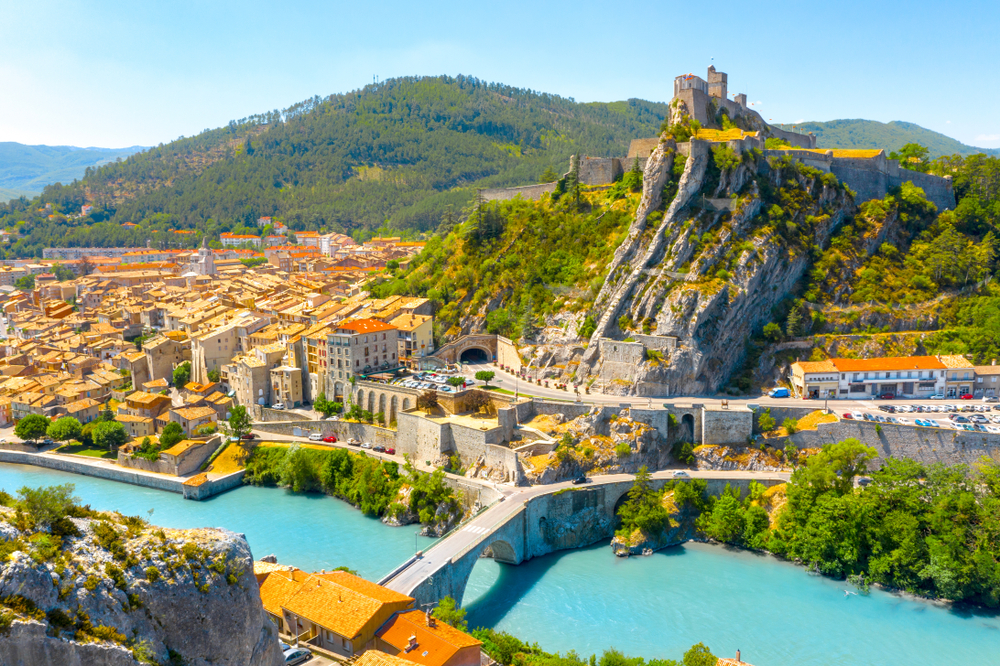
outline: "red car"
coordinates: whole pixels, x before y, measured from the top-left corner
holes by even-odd
[[[895,399],[895,395],[891,393],[884,393],[879,396],[879,398],[885,400],[890,400]]]
[[[256,438],[256,435],[253,433],[248,433],[241,436],[241,439],[248,440],[252,440]]]
[[[960,396],[960,399],[965,400],[972,400],[974,395],[970,394],[964,394]]]
[[[327,443],[335,443],[337,442],[337,438],[335,436],[331,435],[323,438],[323,441]]]
[[[395,455],[395,449],[390,447],[391,448],[386,448],[385,453],[389,454],[390,455]]]
[[[853,417],[851,413],[845,413],[842,415],[842,419],[851,420],[853,420]]]

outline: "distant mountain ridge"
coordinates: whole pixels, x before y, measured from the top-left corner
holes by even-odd
[[[818,147],[847,149],[882,148],[888,152],[897,150],[907,143],[913,142],[928,147],[931,158],[952,154],[969,155],[980,153],[1000,156],[1000,149],[979,148],[964,144],[955,139],[912,123],[901,121],[882,122],[862,119],[841,119],[824,122],[813,121],[791,124],[775,124],[779,127],[800,132],[811,132],[817,136]]]
[[[118,149],[91,147],[84,148],[69,146],[27,145],[14,142],[0,142],[0,195],[38,194],[45,186],[58,182],[69,184],[75,179],[82,179],[87,167],[97,167],[144,150],[141,145]]]

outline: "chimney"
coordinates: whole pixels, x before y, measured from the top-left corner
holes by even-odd
[[[426,617],[426,623],[428,627],[433,628],[437,625],[435,623],[435,619],[433,616],[430,607],[425,611]]]
[[[408,644],[404,651],[406,654],[413,650],[417,648],[417,640],[415,635],[411,635],[408,640]]]
[[[738,663],[742,663],[741,660],[741,653],[739,649],[736,652],[736,660]]]

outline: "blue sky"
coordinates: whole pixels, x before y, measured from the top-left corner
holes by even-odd
[[[764,117],[779,122],[849,118],[910,121],[978,146],[1000,147],[1000,78],[992,69],[1000,60],[1000,2],[963,0],[949,2],[857,0],[834,2],[607,2],[375,2],[137,1],[0,0],[0,141],[111,147],[157,144],[258,112],[287,106],[308,97],[357,89],[373,80],[405,75],[463,74],[592,102],[634,98],[669,101],[673,76],[690,71],[702,75],[709,64],[729,73],[729,90],[746,92]]]

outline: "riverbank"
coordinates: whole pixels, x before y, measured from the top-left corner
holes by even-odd
[[[136,469],[127,469],[116,465],[111,461],[93,457],[67,455],[50,452],[35,453],[5,449],[0,449],[0,463],[5,463],[38,466],[74,474],[92,477],[180,494],[186,499],[202,500],[241,485],[244,474],[243,470],[211,479],[202,473],[185,477],[177,477]]]

